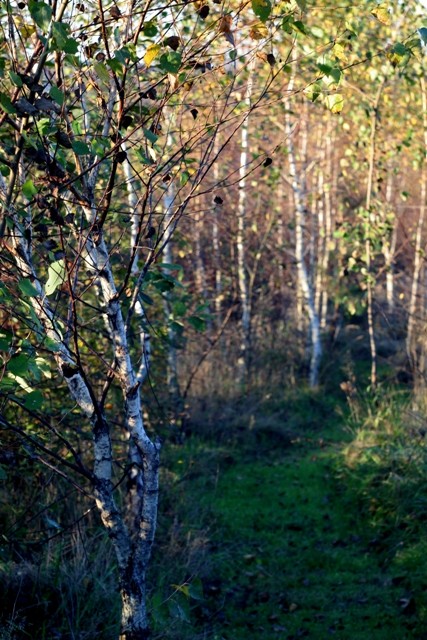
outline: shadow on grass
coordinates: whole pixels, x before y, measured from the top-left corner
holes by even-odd
[[[425,593],[427,586],[425,552],[427,543],[423,530],[424,496],[426,491],[424,451],[413,432],[403,429],[397,418],[404,415],[402,400],[393,394],[381,405],[377,399],[362,401],[348,413],[342,401],[306,390],[281,400],[269,397],[238,406],[225,434],[204,422],[208,437],[195,425],[192,435],[184,445],[170,450],[166,466],[174,501],[161,527],[175,535],[176,557],[169,579],[161,561],[154,570],[165,577],[162,594],[156,593],[158,612],[154,611],[158,638],[214,638],[226,640],[312,637],[318,639],[336,637],[345,640],[425,638],[426,618]],[[157,550],[167,552],[170,542]]]

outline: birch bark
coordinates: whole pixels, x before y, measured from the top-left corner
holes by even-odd
[[[316,306],[314,292],[305,261],[305,252],[304,233],[306,222],[307,203],[306,192],[304,188],[304,180],[298,171],[293,136],[293,129],[290,115],[291,111],[290,96],[293,90],[294,78],[292,77],[288,85],[286,95],[284,99],[285,113],[285,125],[287,137],[289,167],[290,171],[290,181],[294,199],[295,211],[295,257],[297,268],[298,283],[303,295],[309,318],[309,327],[311,343],[311,351],[309,380],[310,386],[314,387],[318,385],[319,377],[319,369],[322,356],[322,347],[319,315]]]
[[[367,312],[369,341],[371,357],[371,373],[370,377],[371,387],[375,390],[377,383],[377,356],[373,310],[374,278],[372,274],[372,247],[371,234],[374,230],[374,221],[371,209],[376,151],[376,139],[378,120],[378,110],[381,97],[384,88],[385,82],[383,79],[378,88],[371,107],[370,124],[370,133],[368,157],[368,172],[366,194],[367,228],[365,234],[365,252],[366,262]]]
[[[414,263],[408,314],[406,345],[408,357],[413,366],[416,365],[416,339],[414,335],[414,331],[416,324],[416,312],[421,269],[423,265],[423,250],[422,246],[427,200],[427,91],[425,78],[421,75],[420,83],[422,102],[422,108],[424,144],[424,148],[421,175],[420,196],[420,207],[415,236],[414,259]]]
[[[247,380],[250,362],[251,338],[251,304],[246,259],[246,235],[245,231],[246,223],[247,194],[246,189],[246,176],[248,160],[249,136],[249,118],[253,85],[253,75],[255,59],[253,55],[248,65],[248,76],[244,99],[246,114],[241,125],[240,155],[239,168],[237,219],[237,233],[236,240],[238,284],[241,308],[241,333],[240,352],[238,362],[238,374],[240,385],[244,384]]]

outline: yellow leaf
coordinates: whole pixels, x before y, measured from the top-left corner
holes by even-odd
[[[344,100],[342,94],[332,94],[334,95],[329,95],[325,97],[325,103],[328,109],[333,113],[339,113],[343,110]]]
[[[36,28],[34,24],[31,24],[25,23],[22,17],[18,15],[17,15],[15,16],[14,17],[14,21],[21,34],[23,38],[27,38],[31,37],[35,32],[36,34]]]
[[[33,25],[24,23],[19,29],[20,32],[23,38],[27,38],[31,37],[35,32],[36,34],[36,27]]]
[[[332,51],[335,56],[335,57],[344,62],[347,62],[348,59],[343,45],[339,43],[335,43],[333,47]]]
[[[256,22],[258,23],[253,24],[249,32],[249,36],[254,40],[261,40],[267,37],[268,37],[268,30],[265,24],[261,22]]]
[[[389,25],[391,24],[391,16],[388,9],[387,5],[383,4],[378,7],[372,10],[371,14],[379,20],[382,24]]]
[[[148,48],[144,56],[144,61],[147,67],[149,67],[158,55],[161,49],[160,45],[156,44],[151,44]]]

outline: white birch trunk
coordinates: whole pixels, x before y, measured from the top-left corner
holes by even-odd
[[[291,185],[294,198],[295,210],[295,257],[297,268],[297,276],[300,288],[304,297],[304,301],[308,312],[311,344],[311,354],[309,380],[310,386],[314,387],[318,385],[319,377],[319,370],[322,354],[322,346],[319,315],[316,307],[313,289],[305,261],[304,231],[306,222],[306,213],[307,207],[306,194],[303,188],[304,182],[297,168],[294,144],[292,137],[293,132],[290,116],[290,102],[289,97],[285,97],[284,101],[285,111],[285,124],[287,136],[288,155]],[[287,88],[288,94],[293,90],[293,77]]]
[[[241,333],[240,352],[238,362],[238,374],[240,385],[247,381],[248,376],[251,344],[250,345],[251,322],[251,304],[246,259],[245,233],[247,206],[246,177],[248,158],[249,136],[249,118],[253,85],[253,72],[256,58],[252,57],[248,65],[248,76],[244,100],[247,113],[241,125],[241,132],[238,193],[236,250],[237,254],[237,270],[241,311]]]
[[[30,279],[39,294],[30,298],[35,313],[48,337],[55,345],[53,356],[74,400],[92,424],[94,448],[93,481],[95,500],[103,522],[113,543],[118,563],[120,588],[122,599],[122,636],[125,640],[148,637],[148,623],[145,599],[145,577],[155,530],[157,516],[159,445],[150,441],[144,429],[138,385],[131,366],[123,320],[110,270],[108,256],[102,239],[99,248],[91,252],[91,256],[97,260],[98,270],[117,361],[117,371],[125,398],[126,422],[130,430],[130,437],[140,451],[142,459],[143,495],[139,505],[139,513],[134,515],[139,527],[129,530],[120,511],[115,502],[112,477],[112,455],[110,427],[98,404],[79,364],[65,345],[43,287],[33,267],[26,241],[19,230],[19,222],[17,219],[11,247],[20,276]]]
[[[384,254],[386,273],[386,294],[388,312],[393,313],[395,305],[394,282],[394,258],[396,249],[397,235],[397,220],[395,219],[394,221],[390,239],[385,241],[383,252]],[[393,182],[393,173],[391,165],[387,171],[386,194],[387,213],[392,212]]]
[[[215,304],[214,302],[216,325],[218,328],[222,323],[222,299],[223,295],[222,290],[222,275],[220,249],[219,222],[221,210],[221,205],[215,203],[213,210],[212,233],[212,239],[214,267],[215,295]],[[219,172],[219,160],[218,156],[219,144],[219,133],[217,133],[214,144],[214,152],[215,161],[212,168],[213,174],[214,186],[218,185],[220,177]]]
[[[83,181],[88,204],[84,208],[85,219],[92,227],[85,237],[87,256],[86,264],[93,273],[114,356],[114,373],[121,386],[124,400],[124,420],[128,429],[132,448],[137,451],[141,491],[135,503],[135,511],[130,519],[117,505],[114,496],[112,453],[110,426],[86,376],[78,356],[74,356],[63,337],[44,289],[32,262],[29,235],[23,233],[21,220],[8,209],[14,223],[14,229],[10,233],[9,243],[5,245],[13,255],[20,278],[29,278],[38,295],[30,296],[30,303],[46,335],[54,343],[53,356],[74,400],[91,423],[94,446],[94,455],[92,480],[96,504],[113,545],[117,559],[120,591],[122,600],[121,639],[126,640],[141,640],[148,637],[148,619],[145,599],[146,581],[146,572],[156,529],[158,494],[159,443],[151,441],[145,430],[138,381],[131,362],[127,335],[118,292],[114,282],[109,253],[104,240],[102,229],[96,229],[92,226],[96,218],[96,207],[93,197],[98,167]],[[110,95],[109,109],[111,114],[114,104],[114,90]],[[75,314],[75,301],[72,297],[71,305]],[[103,132],[108,133],[107,123]]]
[[[369,152],[368,159],[368,172],[366,194],[366,210],[368,214],[368,227],[365,242],[366,266],[367,276],[366,280],[367,294],[367,309],[368,329],[371,359],[371,373],[370,380],[372,389],[375,389],[377,384],[377,357],[373,309],[373,303],[374,281],[372,274],[372,251],[370,234],[374,224],[371,208],[376,149],[376,136],[378,120],[378,108],[384,85],[384,80],[378,88],[374,101],[371,108]]]
[[[425,219],[427,194],[427,99],[426,82],[424,76],[420,76],[420,84],[422,100],[424,138],[424,152],[421,176],[420,197],[420,208],[416,231],[414,254],[414,265],[409,306],[406,345],[407,354],[413,366],[416,366],[416,338],[414,335],[414,331],[416,324],[416,315],[420,275],[421,270],[424,262],[423,251],[423,231]]]

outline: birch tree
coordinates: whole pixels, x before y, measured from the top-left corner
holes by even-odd
[[[206,56],[219,35],[203,28],[204,13],[169,6],[169,23],[161,21],[163,7],[154,2],[87,5],[67,1],[50,4],[30,0],[27,5],[2,2],[2,46],[8,57],[1,59],[0,115],[2,146],[0,161],[1,216],[0,220],[2,284],[0,288],[4,373],[0,388],[5,408],[0,425],[32,442],[40,453],[38,460],[70,481],[94,502],[116,553],[122,606],[120,639],[141,640],[150,632],[146,601],[147,570],[156,529],[160,440],[146,428],[141,386],[149,373],[148,312],[156,296],[162,298],[177,282],[161,261],[161,254],[211,166],[215,133],[209,109],[195,123],[197,112],[187,95],[192,87],[206,83],[214,101],[215,76]],[[93,453],[82,456],[78,433],[46,430],[43,375],[68,388],[70,411],[78,411],[93,440]],[[175,144],[162,131],[171,109],[180,131]],[[38,436],[31,435],[18,421],[25,410],[31,411]],[[185,42],[177,27],[192,24],[191,37]],[[65,455],[50,445],[52,432],[65,448]],[[228,134],[228,140],[238,131],[239,123]]]

